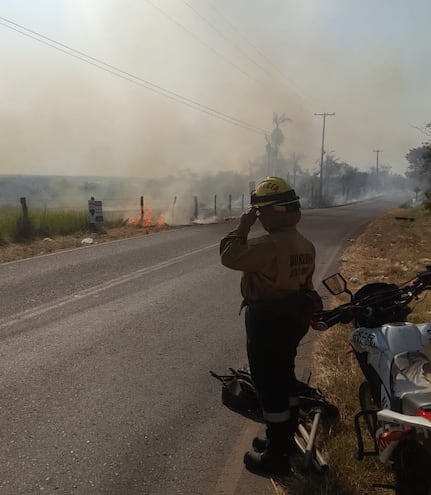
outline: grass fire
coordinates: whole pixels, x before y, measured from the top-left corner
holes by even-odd
[[[161,213],[147,206],[146,205],[145,210],[141,210],[141,214],[133,215],[126,219],[125,224],[129,226],[140,227],[146,228],[155,227],[159,229],[167,227],[165,216]]]

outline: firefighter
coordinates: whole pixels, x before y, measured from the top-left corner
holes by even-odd
[[[295,360],[298,344],[308,331],[311,313],[321,307],[321,298],[313,288],[312,278],[315,267],[315,246],[297,230],[296,226],[301,217],[299,198],[292,187],[280,177],[268,177],[259,183],[251,195],[251,210],[241,215],[239,226],[220,241],[221,264],[232,269],[242,271],[241,288],[245,310],[245,321],[247,340],[247,352],[250,370],[266,425],[266,439],[256,437],[253,442],[254,449],[245,454],[244,461],[246,468],[253,472],[287,474],[291,472],[289,456],[292,450],[294,433],[297,427],[298,415],[297,381],[295,375]],[[248,239],[249,232],[258,217],[267,234]]]

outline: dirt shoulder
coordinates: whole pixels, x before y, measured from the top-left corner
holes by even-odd
[[[390,281],[396,283],[405,281],[424,268],[424,265],[431,264],[431,253],[429,245],[431,236],[431,212],[421,208],[412,209],[394,209],[371,223],[368,227],[346,251],[340,261],[340,270],[350,281],[354,289],[358,288],[365,283],[376,281]]]
[[[4,245],[0,245],[0,263],[3,263],[50,253],[66,249],[76,248],[90,244],[98,244],[116,240],[129,238],[146,235],[169,229],[169,226],[159,227],[120,226],[122,227],[109,228],[104,233],[96,233],[84,232],[74,235],[62,236],[58,236],[41,239],[36,239],[30,242],[24,243],[12,243]]]

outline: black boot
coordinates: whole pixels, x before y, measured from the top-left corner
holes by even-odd
[[[261,453],[254,451],[247,452],[244,456],[244,463],[247,469],[251,472],[259,474],[279,474],[290,475],[292,471],[288,455],[282,454],[277,454],[273,453],[269,450],[266,450]]]
[[[265,435],[259,436],[253,438],[252,445],[253,449],[257,452],[262,453],[267,449],[268,445],[268,426],[267,426],[265,431]]]
[[[267,438],[262,436],[263,437],[257,436],[259,437],[254,437],[252,443],[253,450],[254,450],[259,453],[263,453],[267,448],[268,444],[268,442]]]
[[[298,419],[299,415],[299,411],[297,407],[290,407],[291,419],[284,423],[281,423],[278,427],[278,436],[281,437],[278,441],[285,445],[285,449],[286,453],[296,453],[298,448],[294,439],[295,431],[296,433]],[[262,453],[268,448],[268,435],[271,435],[266,428],[266,436],[258,436],[253,438],[252,445],[253,449],[257,452]],[[276,430],[277,426],[275,426]]]
[[[266,437],[257,436],[253,438],[252,443],[253,450],[259,453],[263,453],[267,449],[268,445],[268,441]],[[294,454],[298,452],[298,447],[295,441],[294,437],[289,437],[286,441],[287,453]]]
[[[258,437],[254,441],[253,446],[264,448],[262,452],[251,451],[246,453],[244,457],[244,462],[247,469],[256,473],[291,474],[291,467],[288,455],[289,451],[288,433],[289,429],[289,422],[282,423],[267,423],[267,440]]]

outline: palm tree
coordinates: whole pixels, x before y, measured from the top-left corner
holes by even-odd
[[[272,121],[273,121],[274,128],[271,134],[271,138],[270,143],[268,141],[267,148],[269,143],[272,147],[274,159],[275,163],[278,159],[279,153],[279,147],[283,144],[284,140],[284,135],[280,127],[285,122],[292,121],[284,114],[278,114],[274,113]]]

